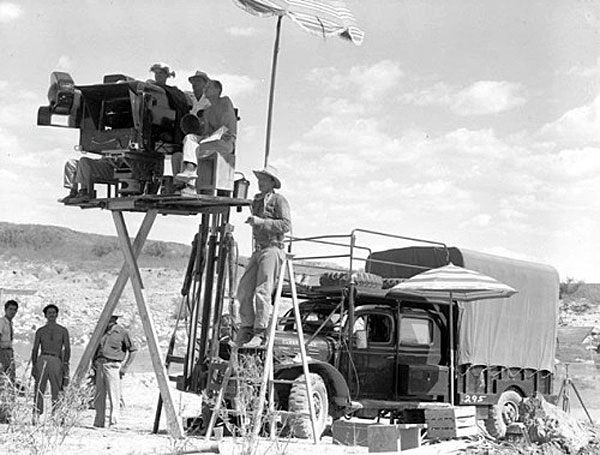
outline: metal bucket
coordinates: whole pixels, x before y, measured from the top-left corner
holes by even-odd
[[[235,171],[235,174],[240,174],[241,178],[234,180],[233,196],[234,198],[247,199],[248,197],[248,192],[250,183],[245,177],[243,173]]]

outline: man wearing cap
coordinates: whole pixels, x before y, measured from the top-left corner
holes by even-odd
[[[240,312],[241,326],[236,339],[236,345],[252,348],[262,346],[266,340],[266,331],[269,321],[271,304],[276,283],[284,257],[284,234],[291,230],[291,215],[289,205],[285,197],[273,190],[281,188],[281,182],[276,169],[272,166],[267,166],[263,169],[253,171],[257,178],[260,193],[256,194],[251,205],[252,214],[246,221],[252,228],[255,247],[255,251],[250,258],[245,271],[238,285],[237,298],[240,304]]]
[[[188,78],[192,88],[192,92],[185,92],[188,97],[192,107],[188,114],[185,115],[182,120],[182,129],[184,134],[192,133],[201,134],[204,130],[204,121],[203,116],[204,112],[211,104],[207,97],[205,96],[204,91],[207,84],[210,80],[207,74],[197,69],[196,73]],[[184,170],[182,164],[182,153],[175,153],[172,157],[172,168],[175,175]],[[193,122],[195,131],[187,131],[184,125],[190,117]]]
[[[190,113],[194,115],[201,116],[203,111],[211,105],[210,102],[204,93],[205,88],[210,79],[206,73],[198,70],[195,74],[189,77],[188,79],[192,87],[192,92],[186,92],[191,100],[192,106]]]
[[[100,341],[95,357],[94,365],[95,373],[95,396],[94,400],[95,414],[94,427],[104,427],[106,422],[106,399],[108,395],[110,408],[109,413],[109,425],[117,425],[119,420],[121,395],[121,378],[125,375],[137,352],[137,348],[133,343],[127,330],[117,323],[119,315],[111,315],[106,331]]]
[[[175,121],[175,136],[172,141],[175,143],[180,143],[183,138],[183,133],[180,128],[181,119],[185,114],[189,112],[191,105],[189,98],[178,87],[167,85],[167,81],[169,77],[175,77],[175,72],[170,70],[170,67],[164,63],[155,63],[150,68],[150,72],[154,73],[154,83],[165,90],[169,103],[171,109],[175,110],[176,114]]]
[[[186,134],[183,143],[183,164],[184,170],[175,177],[179,181],[185,182],[189,185],[182,191],[182,195],[186,195],[187,189],[190,195],[196,195],[195,183],[198,176],[197,171],[199,161],[207,159],[218,152],[233,169],[234,163],[234,150],[237,131],[237,116],[230,97],[222,96],[222,84],[216,80],[209,80],[203,92],[211,105],[203,111],[204,125],[204,135]],[[200,140],[212,135],[217,135],[214,140],[204,142]]]
[[[70,343],[68,330],[56,322],[59,312],[58,306],[49,303],[43,310],[47,323],[36,331],[34,341],[31,358],[32,362],[32,374],[35,379],[35,399],[36,411],[38,415],[43,413],[45,392],[48,381],[50,383],[53,408],[58,400],[58,396],[69,373],[70,353]]]

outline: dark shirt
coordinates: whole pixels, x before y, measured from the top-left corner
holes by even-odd
[[[100,341],[96,357],[116,361],[124,361],[127,352],[133,352],[137,350],[137,348],[132,341],[127,330],[116,323],[114,326],[105,332]]]
[[[291,214],[288,201],[280,194],[274,192],[264,195],[261,193],[255,195],[252,204],[252,214],[263,219],[262,223],[253,227],[253,235],[258,247],[263,248],[270,246],[274,246],[283,247],[283,242],[284,234],[291,230]],[[265,197],[267,201],[265,204]]]

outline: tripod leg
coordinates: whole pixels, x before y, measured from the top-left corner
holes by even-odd
[[[574,382],[570,381],[570,383],[580,403],[588,418],[591,424],[595,423],[594,422],[587,409],[579,392]]]

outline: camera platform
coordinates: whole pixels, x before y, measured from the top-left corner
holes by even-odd
[[[109,198],[94,198],[87,201],[79,202],[67,202],[63,205],[70,206],[75,206],[85,209],[92,209],[96,208],[114,211],[140,212],[144,213],[150,210],[155,210],[160,214],[165,215],[169,214],[182,215],[195,215],[203,213],[216,213],[226,211],[233,207],[241,211],[242,207],[249,206],[251,201],[246,199],[223,196],[207,195],[199,194],[195,196],[165,195],[140,195]]]

